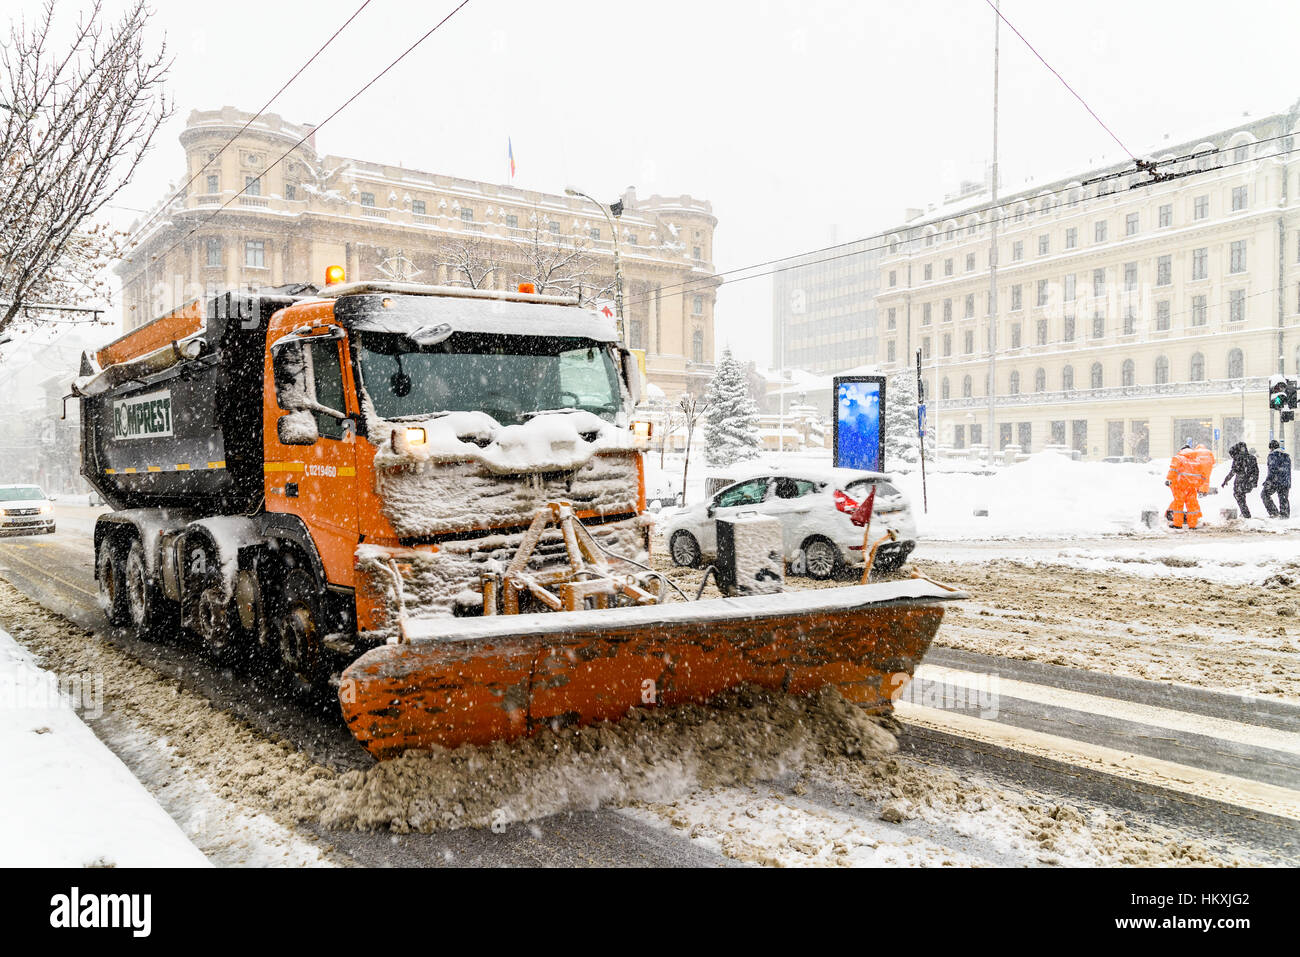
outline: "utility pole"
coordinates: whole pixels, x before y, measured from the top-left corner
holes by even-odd
[[[996,0],[995,9],[995,25],[993,71],[993,108],[991,190],[991,239],[989,257],[990,278],[988,348],[989,354],[986,389],[988,401],[988,419],[987,432],[988,464],[992,466],[996,450],[995,421],[996,363],[998,310],[997,287],[998,229],[1000,215],[997,209],[999,168],[998,159],[999,77],[1000,0]]]
[[[617,335],[621,345],[627,345],[624,312],[623,284],[617,220],[624,211],[624,204],[621,199],[607,205],[596,200],[587,194],[572,187],[566,187],[565,193],[571,196],[584,198],[593,203],[601,211],[611,228],[613,241],[613,258],[615,274],[615,298]]]

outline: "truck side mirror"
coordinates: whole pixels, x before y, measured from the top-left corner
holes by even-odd
[[[282,445],[312,445],[319,439],[319,432],[314,415],[306,410],[300,410],[281,417],[277,421],[277,436]]]
[[[628,389],[631,408],[637,406],[641,400],[640,368],[635,356],[627,347],[620,346],[619,351],[623,373],[623,377]]]

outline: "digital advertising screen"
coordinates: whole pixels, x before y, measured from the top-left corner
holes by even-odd
[[[834,463],[835,467],[874,471],[884,471],[884,448],[883,435],[886,395],[886,379],[882,376],[835,377],[836,413],[834,428]]]

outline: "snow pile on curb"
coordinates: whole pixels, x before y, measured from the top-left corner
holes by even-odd
[[[206,859],[123,764],[82,721],[74,709],[75,690],[86,705],[96,706],[104,690],[89,679],[75,689],[44,670],[5,632],[0,630],[0,831],[0,865],[7,867],[68,867],[109,866],[192,867],[209,865]]]

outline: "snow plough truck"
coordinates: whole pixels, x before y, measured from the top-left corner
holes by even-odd
[[[701,701],[742,682],[807,694],[831,684],[865,707],[885,711],[927,649],[955,591],[924,578],[808,591],[682,601],[649,565],[652,519],[646,508],[643,454],[649,424],[635,419],[642,372],[610,321],[566,298],[513,292],[327,279],[326,284],[223,294],[177,308],[85,357],[73,390],[81,404],[83,474],[111,507],[94,526],[95,570],[101,604],[110,623],[148,639],[180,628],[219,655],[269,655],[303,686],[336,685],[344,719],[359,742],[381,760],[411,748],[485,743],[552,726],[620,718],[631,708]]]

